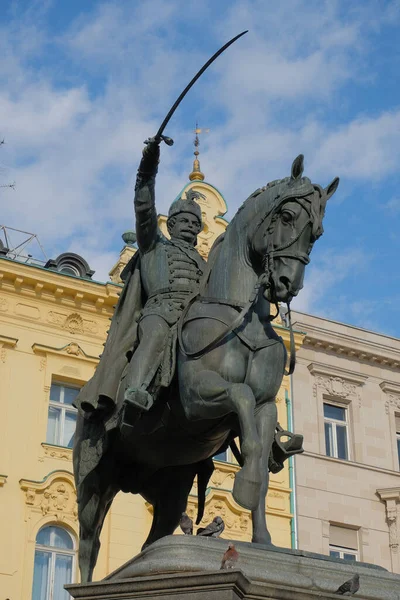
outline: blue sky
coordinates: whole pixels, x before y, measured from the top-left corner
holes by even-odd
[[[399,40],[400,2],[379,0],[283,0],[277,4],[263,0],[175,0],[117,1],[73,0],[1,1],[0,22],[0,137],[7,141],[1,148],[2,180],[16,180],[16,191],[1,189],[1,224],[37,233],[49,257],[70,249],[84,256],[101,280],[113,265],[122,246],[121,233],[134,226],[132,204],[134,178],[144,139],[154,134],[176,96],[210,55],[232,36],[247,28],[250,32],[225,53],[198,82],[177,111],[165,132],[176,140],[172,148],[163,147],[157,187],[158,210],[164,212],[185,183],[191,167],[194,122],[211,130],[201,141],[201,165],[208,181],[220,189],[229,205],[228,219],[255,188],[288,174],[293,159],[302,151],[306,162],[305,174],[325,187],[336,175],[342,179],[338,191],[329,203],[324,224],[325,233],[314,249],[304,286],[294,306],[301,310],[400,337],[400,270],[398,265],[400,209],[400,44]]]

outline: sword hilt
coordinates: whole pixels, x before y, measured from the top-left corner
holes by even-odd
[[[159,144],[163,140],[168,146],[172,146],[174,144],[174,140],[171,138],[162,134],[161,135],[150,138],[144,141],[144,144],[149,144],[153,142],[155,142]]]

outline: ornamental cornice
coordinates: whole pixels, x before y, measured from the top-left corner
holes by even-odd
[[[400,383],[393,382],[387,381],[383,381],[379,384],[383,392],[394,395],[400,397]]]
[[[0,335],[0,361],[4,363],[6,362],[7,358],[7,350],[10,348],[14,348],[16,345],[19,339],[6,336]]]
[[[67,520],[77,521],[77,513],[76,494],[73,474],[67,471],[54,471],[47,476],[40,482],[22,479],[20,482],[21,491],[25,492],[25,503],[28,510],[41,514],[43,516],[49,516],[60,522]]]
[[[313,376],[320,376],[326,379],[341,379],[347,382],[361,386],[365,383],[368,377],[352,371],[338,367],[329,365],[322,363],[317,362],[313,362],[308,364],[307,368]]]
[[[0,335],[0,347],[7,347],[14,348],[16,345],[18,341],[18,339],[16,338]]]
[[[7,359],[7,350],[10,348],[14,348],[16,345],[19,339],[6,336],[4,336],[0,335],[0,362],[1,362],[5,363]]]
[[[357,398],[360,405],[361,400],[361,396],[359,388],[364,385],[368,377],[347,370],[320,363],[315,362],[308,364],[308,369],[314,378],[313,393],[316,398],[319,390],[333,398],[337,398],[341,401],[345,401],[349,402]]]
[[[90,310],[100,310],[104,308],[111,310],[116,303],[122,286],[111,282],[104,283],[78,278],[32,265],[21,263],[4,258],[0,258],[0,285],[3,290],[23,296],[55,302],[59,305],[75,306],[80,309],[83,305]],[[0,308],[3,301],[3,310],[7,309],[7,299],[0,299]]]
[[[35,354],[54,354],[58,355],[60,354],[78,358],[83,358],[87,361],[92,362],[97,364],[100,358],[88,354],[82,349],[80,345],[74,342],[72,342],[62,347],[58,348],[45,345],[37,344],[36,343],[32,345],[32,349]]]
[[[391,405],[395,409],[400,410],[400,384],[393,382],[384,381],[379,384],[382,390],[386,394],[385,408],[386,414],[389,414]]]
[[[376,490],[376,491],[380,498],[385,501],[389,500],[393,500],[399,502],[400,502],[400,486],[398,487],[379,489]]]
[[[394,349],[394,346],[376,342],[336,331],[330,331],[306,323],[296,322],[296,328],[301,329],[307,332],[303,343],[304,347],[309,347],[331,352],[337,355],[342,355],[352,359],[361,360],[374,364],[378,364],[387,367],[396,368],[400,367],[400,346]]]

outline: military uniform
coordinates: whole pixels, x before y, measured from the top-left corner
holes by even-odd
[[[158,160],[158,146],[151,144],[146,149],[139,167],[136,183],[134,201],[136,220],[136,232],[140,256],[141,281],[144,295],[147,299],[138,320],[139,336],[139,345],[135,350],[125,378],[125,401],[146,410],[152,405],[152,398],[147,390],[158,366],[162,366],[165,373],[165,365],[161,364],[168,352],[163,352],[169,344],[174,352],[175,344],[171,337],[171,332],[191,297],[199,291],[200,282],[206,263],[192,244],[178,238],[167,239],[159,229],[155,201],[155,182]],[[192,213],[201,225],[201,211],[199,206],[193,199],[194,194],[189,194],[186,200],[180,199],[173,203],[169,211],[168,220],[184,213]]]

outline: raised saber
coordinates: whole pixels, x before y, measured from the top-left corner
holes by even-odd
[[[248,29],[237,35],[229,41],[223,46],[207,61],[181,93],[169,111],[167,115],[161,125],[154,139],[159,140],[163,139],[170,147],[173,143],[172,139],[162,135],[165,128],[172,116],[175,111],[185,96],[191,88],[204,72],[216,59],[220,55],[231,45],[237,40],[248,32]]]

